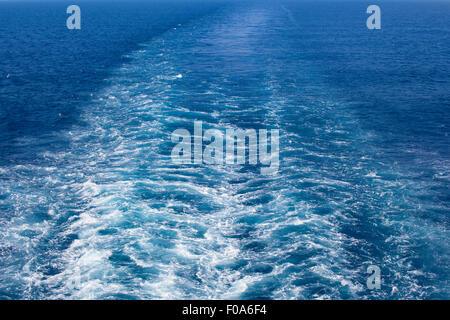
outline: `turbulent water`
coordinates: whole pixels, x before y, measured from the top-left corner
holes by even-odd
[[[117,4],[104,10],[103,3],[80,6],[87,20],[80,31],[65,31],[65,7],[56,5],[0,4],[0,13],[9,23],[1,26],[0,61],[1,136],[0,187],[0,298],[49,299],[226,299],[384,299],[449,298],[449,284],[450,82],[449,3],[385,3],[381,31],[367,31],[365,5],[360,3],[249,2],[197,4]],[[275,175],[261,175],[259,165],[176,165],[171,162],[172,132],[182,127],[193,133],[195,121],[201,120],[205,128],[280,129],[280,167]],[[369,290],[366,284],[370,264],[381,268],[381,290]]]

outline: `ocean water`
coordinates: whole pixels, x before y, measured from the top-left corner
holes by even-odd
[[[450,298],[449,244],[450,210],[450,2],[381,2],[382,30],[367,30],[367,2],[342,2],[252,1],[81,2],[82,29],[70,32],[65,26],[67,2],[0,2],[0,299],[440,299]],[[280,166],[276,175],[262,175],[257,165],[173,165],[171,133],[180,127],[193,131],[194,121],[202,121],[205,128],[280,129]],[[369,290],[366,284],[370,264],[381,269],[381,290]]]

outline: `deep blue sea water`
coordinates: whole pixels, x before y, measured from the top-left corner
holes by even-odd
[[[382,30],[368,30],[365,25],[367,2],[235,1],[180,1],[151,2],[79,2],[82,12],[82,30],[66,29],[66,2],[0,2],[0,299],[183,299],[187,298],[294,299],[450,299],[449,237],[450,217],[450,2],[381,2]],[[201,120],[206,128],[278,128],[280,132],[280,167],[277,175],[265,176],[252,165],[174,165],[171,161],[171,133],[180,127],[193,131],[194,120]],[[382,289],[370,291],[366,285],[368,265],[381,268]]]

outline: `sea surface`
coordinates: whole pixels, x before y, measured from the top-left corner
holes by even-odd
[[[82,14],[81,30],[66,29],[68,2],[0,2],[0,299],[450,299],[450,1],[381,2],[382,30],[367,30],[367,3],[338,1],[253,1],[190,1],[78,2]],[[202,121],[204,128],[280,129],[280,167],[275,175],[262,175],[258,165],[176,165],[171,162],[172,132],[180,127],[193,132],[194,121]],[[367,268],[373,264],[381,269],[381,290],[367,288]]]

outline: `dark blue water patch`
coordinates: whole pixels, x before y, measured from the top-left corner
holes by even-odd
[[[249,262],[248,260],[241,259],[230,262],[217,265],[216,268],[217,270],[222,271],[227,269],[236,270],[240,270],[248,266]]]
[[[249,286],[249,287],[243,295],[242,298],[245,299],[268,300],[270,300],[272,296],[274,291],[279,287],[279,281],[274,278],[270,277],[268,278],[253,284]]]
[[[258,273],[267,274],[271,272],[272,272],[273,268],[271,265],[259,263],[251,266],[247,271],[247,272],[254,273]]]
[[[118,232],[116,228],[106,228],[108,229],[103,229],[98,231],[98,234],[102,236],[107,236],[117,234],[117,232]]]
[[[450,123],[448,115],[450,111],[449,78],[450,67],[448,63],[450,52],[448,45],[450,32],[446,15],[441,12],[450,12],[450,4],[446,2],[423,2],[411,3],[385,2],[381,4],[383,19],[382,29],[374,32],[367,30],[364,21],[365,4],[348,2],[307,4],[301,3],[290,3],[286,5],[300,24],[305,27],[302,37],[290,40],[293,50],[301,50],[303,58],[318,65],[327,84],[339,90],[346,101],[353,104],[361,122],[367,129],[375,131],[384,137],[384,144],[397,151],[392,155],[397,160],[410,162],[418,155],[406,154],[402,151],[409,148],[417,148],[437,152],[443,157],[449,158],[449,129]],[[334,31],[330,32],[331,23],[335,25]],[[304,14],[313,9],[314,15]],[[334,15],[339,20],[329,19]]]
[[[247,243],[243,246],[243,250],[251,252],[263,252],[266,248],[267,246],[268,245],[261,241],[252,241]]]
[[[1,2],[0,7],[0,78],[2,82],[0,88],[0,151],[3,155],[0,161],[4,163],[33,162],[40,152],[48,150],[62,150],[68,147],[67,141],[62,140],[55,141],[50,145],[19,144],[16,140],[31,137],[44,141],[49,141],[44,136],[68,128],[79,120],[80,109],[103,84],[113,68],[129,61],[126,54],[139,48],[140,44],[165,31],[210,12],[219,6],[219,2],[199,4],[175,1],[127,2],[86,2],[79,3],[82,10],[82,30],[68,30],[65,23],[67,18],[66,9],[70,3],[66,2],[39,3],[35,2]]]
[[[128,265],[132,264],[132,259],[128,256],[118,251],[114,252],[113,252],[111,256],[109,258],[110,261],[117,265]]]
[[[111,294],[105,294],[100,297],[100,299],[105,300],[140,300],[142,299],[138,296],[129,294],[121,293],[115,293]]]
[[[154,267],[143,267],[136,264],[131,257],[125,254],[120,251],[114,251],[109,258],[109,260],[113,265],[115,267],[125,267],[127,271],[124,276],[124,280],[132,281],[136,278],[144,279],[154,279],[159,273],[158,269]]]

